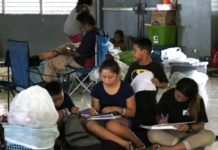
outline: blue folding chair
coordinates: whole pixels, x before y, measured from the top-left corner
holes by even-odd
[[[66,66],[67,68],[73,76],[79,83],[75,89],[71,92],[72,88],[74,83],[72,82],[70,87],[69,90],[69,95],[71,95],[81,86],[86,89],[82,92],[83,94],[86,90],[90,93],[89,87],[91,86],[93,82],[98,82],[97,78],[95,78],[95,80],[90,82],[90,84],[86,86],[84,83],[86,80],[91,74],[94,71],[98,68],[105,59],[105,55],[107,54],[108,50],[109,38],[108,36],[104,36],[96,35],[96,39],[95,56],[95,63],[93,67],[89,68],[77,69],[79,68],[74,68],[70,66]],[[88,74],[81,82],[80,78],[77,75],[77,73]]]
[[[41,75],[36,78],[32,79],[30,78],[31,74],[36,73],[40,74],[38,68],[34,67],[35,68],[30,68],[29,65],[29,46],[27,41],[21,41],[7,40],[7,48],[9,55],[10,65],[12,73],[12,82],[9,81],[9,75],[8,78],[8,109],[9,107],[9,95],[10,95],[9,91],[10,89],[12,93],[14,96],[13,90],[16,90],[14,91],[19,92],[33,85],[38,85],[42,86],[46,84],[45,83]],[[9,71],[9,64],[8,66],[8,73]]]

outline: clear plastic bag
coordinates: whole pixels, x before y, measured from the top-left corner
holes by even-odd
[[[12,125],[21,125],[34,128],[45,128],[52,127],[56,126],[56,123],[58,119],[58,114],[56,110],[52,99],[48,92],[44,89],[38,86],[34,86],[27,89],[16,95],[16,96],[13,100],[10,105],[10,110],[8,114],[8,123]]]
[[[170,87],[174,87],[178,81],[182,79],[183,78],[190,78],[194,80],[195,80],[195,81],[198,85],[200,90],[204,88],[208,80],[209,79],[207,75],[203,73],[195,71],[189,71],[187,72],[182,73],[180,72],[176,72],[172,74],[169,80]]]

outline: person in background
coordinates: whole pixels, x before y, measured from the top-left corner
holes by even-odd
[[[71,48],[71,47],[67,50],[68,52],[68,56],[64,55],[59,55],[53,58],[46,61],[46,64],[44,74],[48,76],[44,76],[44,80],[48,82],[52,81],[53,79],[53,75],[59,70],[66,70],[66,65],[73,66],[71,67],[78,68],[86,68],[90,67],[94,64],[94,60],[92,65],[90,62],[90,58],[91,59],[93,60],[95,53],[96,35],[105,36],[106,36],[106,32],[101,29],[97,27],[96,26],[96,21],[93,16],[89,11],[83,11],[77,16],[77,20],[81,23],[81,29],[86,33],[79,47],[74,46],[76,47]],[[87,66],[87,64],[89,65],[91,66]]]
[[[136,61],[130,65],[129,69],[126,76],[124,80],[125,81],[131,84],[134,79],[135,78],[140,74],[145,72],[149,72],[151,73],[153,77],[152,76],[151,82],[156,86],[156,90],[152,91],[148,90],[149,91],[140,91],[136,93],[135,92],[136,102],[136,112],[135,116],[131,119],[132,123],[132,129],[134,132],[138,132],[138,131],[142,133],[144,130],[141,132],[141,130],[139,126],[142,124],[147,125],[153,125],[155,124],[155,120],[157,104],[156,98],[158,90],[158,88],[164,88],[168,87],[168,80],[165,73],[163,68],[160,64],[156,62],[151,59],[150,54],[152,50],[152,43],[150,39],[144,38],[139,38],[134,41],[133,50],[134,48],[134,57]]]
[[[53,48],[48,52],[43,52],[41,53],[36,57],[40,60],[47,60],[52,58],[58,55],[63,54],[67,54],[67,50],[66,48],[68,47],[72,49],[75,49],[76,46],[73,43],[77,43],[81,42],[84,36],[81,30],[81,24],[77,19],[78,14],[83,11],[90,11],[91,15],[90,7],[91,7],[93,3],[92,0],[79,0],[76,7],[74,8],[68,17],[65,23],[64,28],[64,32],[68,35],[72,42],[72,43],[66,43],[60,46]]]
[[[87,121],[86,126],[88,130],[94,134],[102,139],[106,140],[110,140],[115,142],[119,144],[128,150],[133,150],[133,146],[134,144],[137,150],[144,150],[145,146],[140,139],[137,138],[134,134],[129,128],[129,123],[127,117],[133,117],[135,113],[135,99],[133,90],[131,86],[127,83],[118,79],[120,72],[120,68],[118,64],[111,55],[107,54],[106,59],[102,64],[100,68],[100,71],[102,82],[97,83],[93,88],[91,93],[92,109],[90,109],[90,115],[96,115],[96,113],[102,113],[117,112],[121,114],[123,118],[113,120],[103,121]]]
[[[88,10],[92,15],[90,8],[92,6],[93,2],[92,0],[78,0],[77,6],[74,8],[68,17],[65,23],[64,27],[64,31],[69,37],[73,43],[77,43],[82,41],[83,35],[83,33],[80,27],[80,23],[76,18],[79,13],[83,11],[87,11]]]
[[[117,30],[114,35],[114,36],[115,37],[110,40],[111,42],[114,46],[114,47],[118,47],[122,50],[120,51],[126,51],[126,49],[124,41],[124,35],[123,31],[119,30]]]
[[[148,137],[151,142],[155,144],[153,148],[155,150],[193,150],[198,148],[202,148],[207,146],[212,145],[215,139],[215,134],[211,131],[205,129],[205,125],[208,121],[207,115],[205,109],[204,101],[199,94],[198,85],[194,80],[187,78],[183,78],[176,84],[176,88],[171,89],[164,93],[158,105],[156,120],[156,123],[161,124],[172,123],[195,122],[191,124],[187,124],[175,125],[175,130],[150,130],[148,133]],[[168,116],[167,118],[163,118],[160,116]]]
[[[60,83],[56,81],[54,81],[47,83],[45,86],[45,88],[48,92],[52,98],[53,101],[57,111],[58,111],[59,117],[57,124],[59,124],[63,119],[65,115],[69,115],[65,113],[69,113],[67,112],[75,113],[79,113],[79,108],[75,106],[72,100],[68,94],[64,93],[63,94],[63,89]]]

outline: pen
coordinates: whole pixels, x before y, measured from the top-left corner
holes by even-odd
[[[164,115],[162,113],[161,115],[162,119],[165,119]]]
[[[92,108],[90,104],[87,103],[87,106],[90,108]],[[99,115],[95,110],[94,110],[97,115]]]
[[[169,114],[167,114],[165,118],[165,119],[167,122],[169,118]]]

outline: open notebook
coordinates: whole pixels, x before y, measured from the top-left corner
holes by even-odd
[[[173,129],[177,129],[173,126],[178,125],[185,124],[189,124],[196,123],[194,121],[192,122],[188,122],[176,123],[164,124],[151,126],[147,126],[141,125],[140,128],[148,129],[153,130],[162,130]]]
[[[91,116],[87,117],[87,120],[111,120],[121,118],[123,117],[117,112],[112,112],[110,113],[103,113],[99,115]]]

